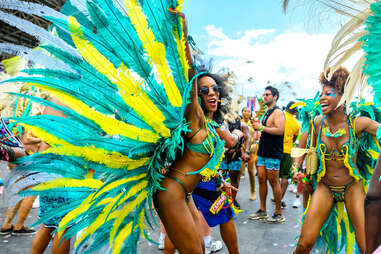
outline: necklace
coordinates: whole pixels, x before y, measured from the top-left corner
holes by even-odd
[[[327,137],[338,138],[346,134],[346,130],[344,129],[340,129],[338,130],[334,133],[333,134],[331,130],[328,126],[322,129],[324,130],[322,130],[323,134]]]

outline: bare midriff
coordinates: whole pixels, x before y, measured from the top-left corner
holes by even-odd
[[[353,178],[349,173],[349,169],[345,166],[343,161],[326,161],[326,173],[325,175],[322,179],[322,181],[329,185],[336,186],[341,186],[345,185],[353,180]]]

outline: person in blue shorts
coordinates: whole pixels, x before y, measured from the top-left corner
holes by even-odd
[[[283,146],[285,123],[285,117],[283,112],[275,105],[279,97],[279,91],[275,88],[271,86],[265,87],[265,91],[263,98],[264,103],[268,106],[268,110],[262,119],[262,123],[256,121],[253,125],[254,129],[261,132],[261,136],[259,144],[257,162],[258,179],[260,194],[260,209],[254,214],[250,215],[249,219],[257,220],[258,219],[265,219],[265,222],[272,223],[283,223],[286,218],[282,215],[281,202],[281,188],[279,180],[280,164],[283,154]],[[268,218],[266,209],[267,187],[267,181],[269,182],[273,191],[276,206],[276,210],[272,217]]]
[[[222,195],[226,195],[218,188],[220,184],[216,183],[215,180],[206,181],[206,182],[201,181],[199,182],[193,192],[192,196],[194,201],[197,208],[202,214],[209,227],[214,227],[220,225],[220,233],[223,240],[228,249],[229,253],[232,254],[239,253],[237,234],[235,227],[234,220],[235,214],[232,204],[232,200],[230,197],[230,202],[227,198],[217,213],[212,213],[212,211],[217,210],[212,208],[218,206],[216,200],[221,200]],[[226,171],[224,172],[226,181],[229,181],[229,173]]]

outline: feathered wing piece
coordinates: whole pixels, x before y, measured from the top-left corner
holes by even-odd
[[[357,153],[357,157],[356,163],[359,173],[366,182],[367,183],[363,185],[366,187],[365,191],[367,191],[368,183],[370,180],[377,161],[379,155],[381,151],[380,140],[376,137],[369,134],[370,133],[363,132],[361,136],[357,142],[357,147],[356,149]],[[356,103],[352,103],[352,109],[355,115],[360,116],[364,116],[369,118],[381,124],[381,110],[373,105],[373,103],[366,103],[362,101],[357,105]]]
[[[37,37],[42,43],[37,50],[24,50],[16,46],[0,44],[0,48],[26,57],[38,53],[48,61],[38,61],[39,67],[25,70],[26,76],[15,77],[0,83],[13,82],[22,82],[46,91],[70,108],[62,107],[45,100],[26,95],[20,95],[63,112],[68,118],[45,115],[17,118],[16,122],[50,145],[49,150],[22,158],[17,161],[19,172],[32,170],[54,174],[58,174],[64,177],[42,183],[29,191],[29,195],[43,192],[47,196],[52,188],[56,191],[76,191],[82,193],[84,197],[57,211],[55,215],[68,213],[61,222],[58,231],[61,236],[67,228],[66,236],[70,237],[82,230],[75,244],[77,252],[96,252],[109,243],[113,253],[135,253],[138,238],[145,235],[146,204],[151,205],[152,194],[159,189],[164,170],[175,158],[178,151],[183,149],[182,133],[189,131],[183,113],[189,100],[191,85],[188,79],[188,65],[185,53],[185,40],[180,19],[168,12],[169,8],[181,10],[182,1],[122,0],[103,0],[79,1],[75,3],[96,29],[90,29],[80,24],[74,16],[67,16],[46,7],[15,0],[9,2],[5,8],[23,10],[51,21],[53,25],[70,36],[70,41],[36,27],[30,23],[5,13],[0,13],[1,20]],[[94,170],[99,177],[94,178],[89,169]],[[86,243],[91,243],[86,251],[81,249]],[[28,58],[33,61],[39,59]]]
[[[309,4],[313,2],[320,4],[320,5],[334,10],[338,13],[349,17],[347,23],[342,26],[335,36],[332,42],[331,48],[326,58],[324,65],[324,70],[327,71],[329,67],[331,70],[326,76],[330,80],[334,72],[344,63],[350,58],[356,59],[345,88],[345,92],[341,101],[340,105],[346,102],[348,111],[350,103],[356,95],[356,90],[358,90],[358,94],[361,99],[364,90],[368,83],[368,79],[371,78],[372,71],[366,71],[367,67],[372,65],[372,60],[368,61],[377,50],[377,45],[371,42],[373,46],[369,47],[369,41],[373,41],[377,40],[377,33],[378,27],[376,23],[377,16],[374,12],[379,4],[379,1],[361,0],[344,0],[336,1],[321,0],[317,1],[303,1]],[[380,97],[380,89],[376,86],[374,81],[370,82],[375,94],[375,99],[377,104]],[[284,11],[288,8],[290,1],[283,1]],[[369,33],[373,30],[373,36]]]
[[[368,83],[372,86],[374,93],[374,102],[377,107],[381,107],[381,90],[380,81],[381,83],[380,74],[381,69],[379,61],[377,61],[379,55],[381,51],[381,47],[379,45],[380,40],[379,37],[381,30],[379,26],[381,17],[381,2],[376,1],[370,5],[372,13],[367,19],[365,24],[367,33],[362,39],[363,43],[363,49],[365,52],[365,59],[364,73],[368,78]]]

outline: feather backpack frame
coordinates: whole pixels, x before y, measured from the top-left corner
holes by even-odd
[[[61,214],[68,213],[59,224],[58,233],[70,237],[82,230],[75,243],[76,252],[91,253],[106,249],[113,253],[136,253],[139,236],[147,237],[145,223],[151,225],[150,215],[146,211],[146,206],[151,206],[153,193],[159,190],[164,168],[174,160],[178,151],[182,151],[184,144],[182,134],[189,131],[184,116],[186,106],[189,102],[191,84],[188,77],[188,64],[185,52],[185,41],[180,18],[167,12],[169,8],[181,11],[183,1],[163,0],[107,0],[71,1],[93,27],[81,25],[74,16],[66,15],[41,5],[15,0],[0,2],[0,8],[20,10],[28,14],[41,16],[61,31],[55,34],[38,27],[29,22],[0,11],[0,20],[36,37],[40,42],[39,48],[33,50],[20,46],[0,43],[0,51],[20,55],[42,67],[23,70],[25,76],[14,77],[0,83],[21,82],[46,91],[70,108],[61,107],[46,100],[23,94],[18,95],[63,112],[68,118],[44,115],[18,118],[17,123],[51,146],[47,151],[20,158],[17,162],[19,171],[32,170],[52,174],[58,174],[63,177],[42,183],[21,194],[30,195],[50,192],[53,188],[55,192],[76,191],[85,194],[85,198],[77,200],[56,213]],[[102,180],[95,178],[89,169],[95,170]],[[60,37],[60,33],[64,33],[66,37]]]

